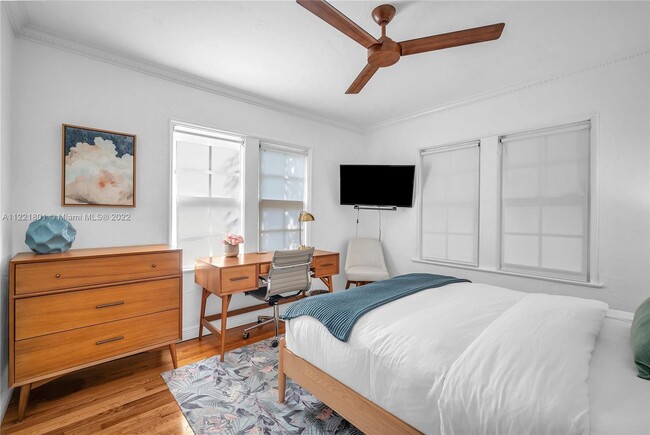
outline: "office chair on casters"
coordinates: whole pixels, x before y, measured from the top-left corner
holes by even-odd
[[[265,320],[258,319],[258,324],[244,330],[243,338],[247,339],[250,335],[249,331],[260,326],[273,322],[275,326],[275,337],[272,343],[272,347],[278,347],[279,306],[278,302],[283,299],[295,296],[310,289],[311,283],[311,274],[310,269],[314,251],[314,247],[306,249],[283,251],[275,251],[268,276],[259,276],[264,285],[253,291],[244,293],[266,302],[274,308],[273,316]],[[281,296],[286,293],[293,293],[287,296]]]

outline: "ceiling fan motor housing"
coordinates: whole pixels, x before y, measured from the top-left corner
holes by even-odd
[[[368,48],[368,64],[378,67],[385,67],[390,66],[399,61],[401,54],[401,46],[397,43],[387,37],[382,37],[380,40],[380,44],[375,44]]]

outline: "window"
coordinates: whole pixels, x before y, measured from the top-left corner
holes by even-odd
[[[421,214],[420,219],[420,255],[421,259],[471,265],[478,265],[479,215],[479,174],[480,152],[478,140],[452,146],[431,148],[420,151]]]
[[[501,270],[587,282],[589,281],[589,220],[590,175],[589,171],[590,139],[590,121],[553,128],[500,137],[501,149]]]
[[[184,250],[184,269],[193,268],[195,258],[223,254],[223,236],[228,232],[242,234],[242,186],[243,142],[242,138],[213,130],[180,124],[173,124],[173,185],[172,240],[176,240],[176,245]]]
[[[259,206],[259,251],[267,251],[279,249],[297,249],[300,245],[299,235],[300,229],[298,219],[300,211],[306,209],[308,185],[308,154],[307,150],[264,143],[260,143]]]

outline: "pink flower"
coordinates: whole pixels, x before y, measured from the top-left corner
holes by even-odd
[[[225,245],[226,244],[235,246],[240,244],[244,242],[244,240],[243,236],[235,234],[229,233],[227,233],[224,237],[223,241]]]
[[[273,370],[273,366],[266,366],[261,369],[261,372],[266,373],[268,373]]]

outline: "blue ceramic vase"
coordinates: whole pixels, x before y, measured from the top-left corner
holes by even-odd
[[[76,230],[68,221],[62,218],[53,216],[45,216],[35,221],[31,222],[27,230],[25,242],[30,248],[33,251],[40,254],[59,253],[65,252],[71,247],[76,235]]]

